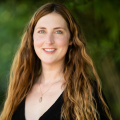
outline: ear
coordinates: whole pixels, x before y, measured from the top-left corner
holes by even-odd
[[[69,41],[69,45],[72,45],[72,40],[70,43]]]

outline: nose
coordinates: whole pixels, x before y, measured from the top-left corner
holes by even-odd
[[[52,34],[48,34],[47,36],[46,34],[46,38],[45,43],[48,44],[53,44],[54,43],[54,39]]]

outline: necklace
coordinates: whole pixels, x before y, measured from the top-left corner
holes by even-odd
[[[60,80],[54,83],[43,93],[42,94],[41,87],[40,88],[41,95],[39,99],[40,104],[42,101],[43,96],[52,86],[53,85],[61,80],[60,78]],[[63,77],[62,75],[61,79]]]

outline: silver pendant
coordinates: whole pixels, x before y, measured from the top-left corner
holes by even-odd
[[[40,97],[39,100],[39,102],[42,102],[42,97]]]

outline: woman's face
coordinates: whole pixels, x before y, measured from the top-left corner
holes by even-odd
[[[33,36],[34,48],[37,55],[43,64],[43,63],[47,64],[51,64],[60,62],[64,62],[65,56],[68,49],[69,44],[70,45],[69,41],[70,37],[70,33],[65,20],[61,15],[54,12],[51,13],[46,15],[40,18],[37,23],[34,30]]]

